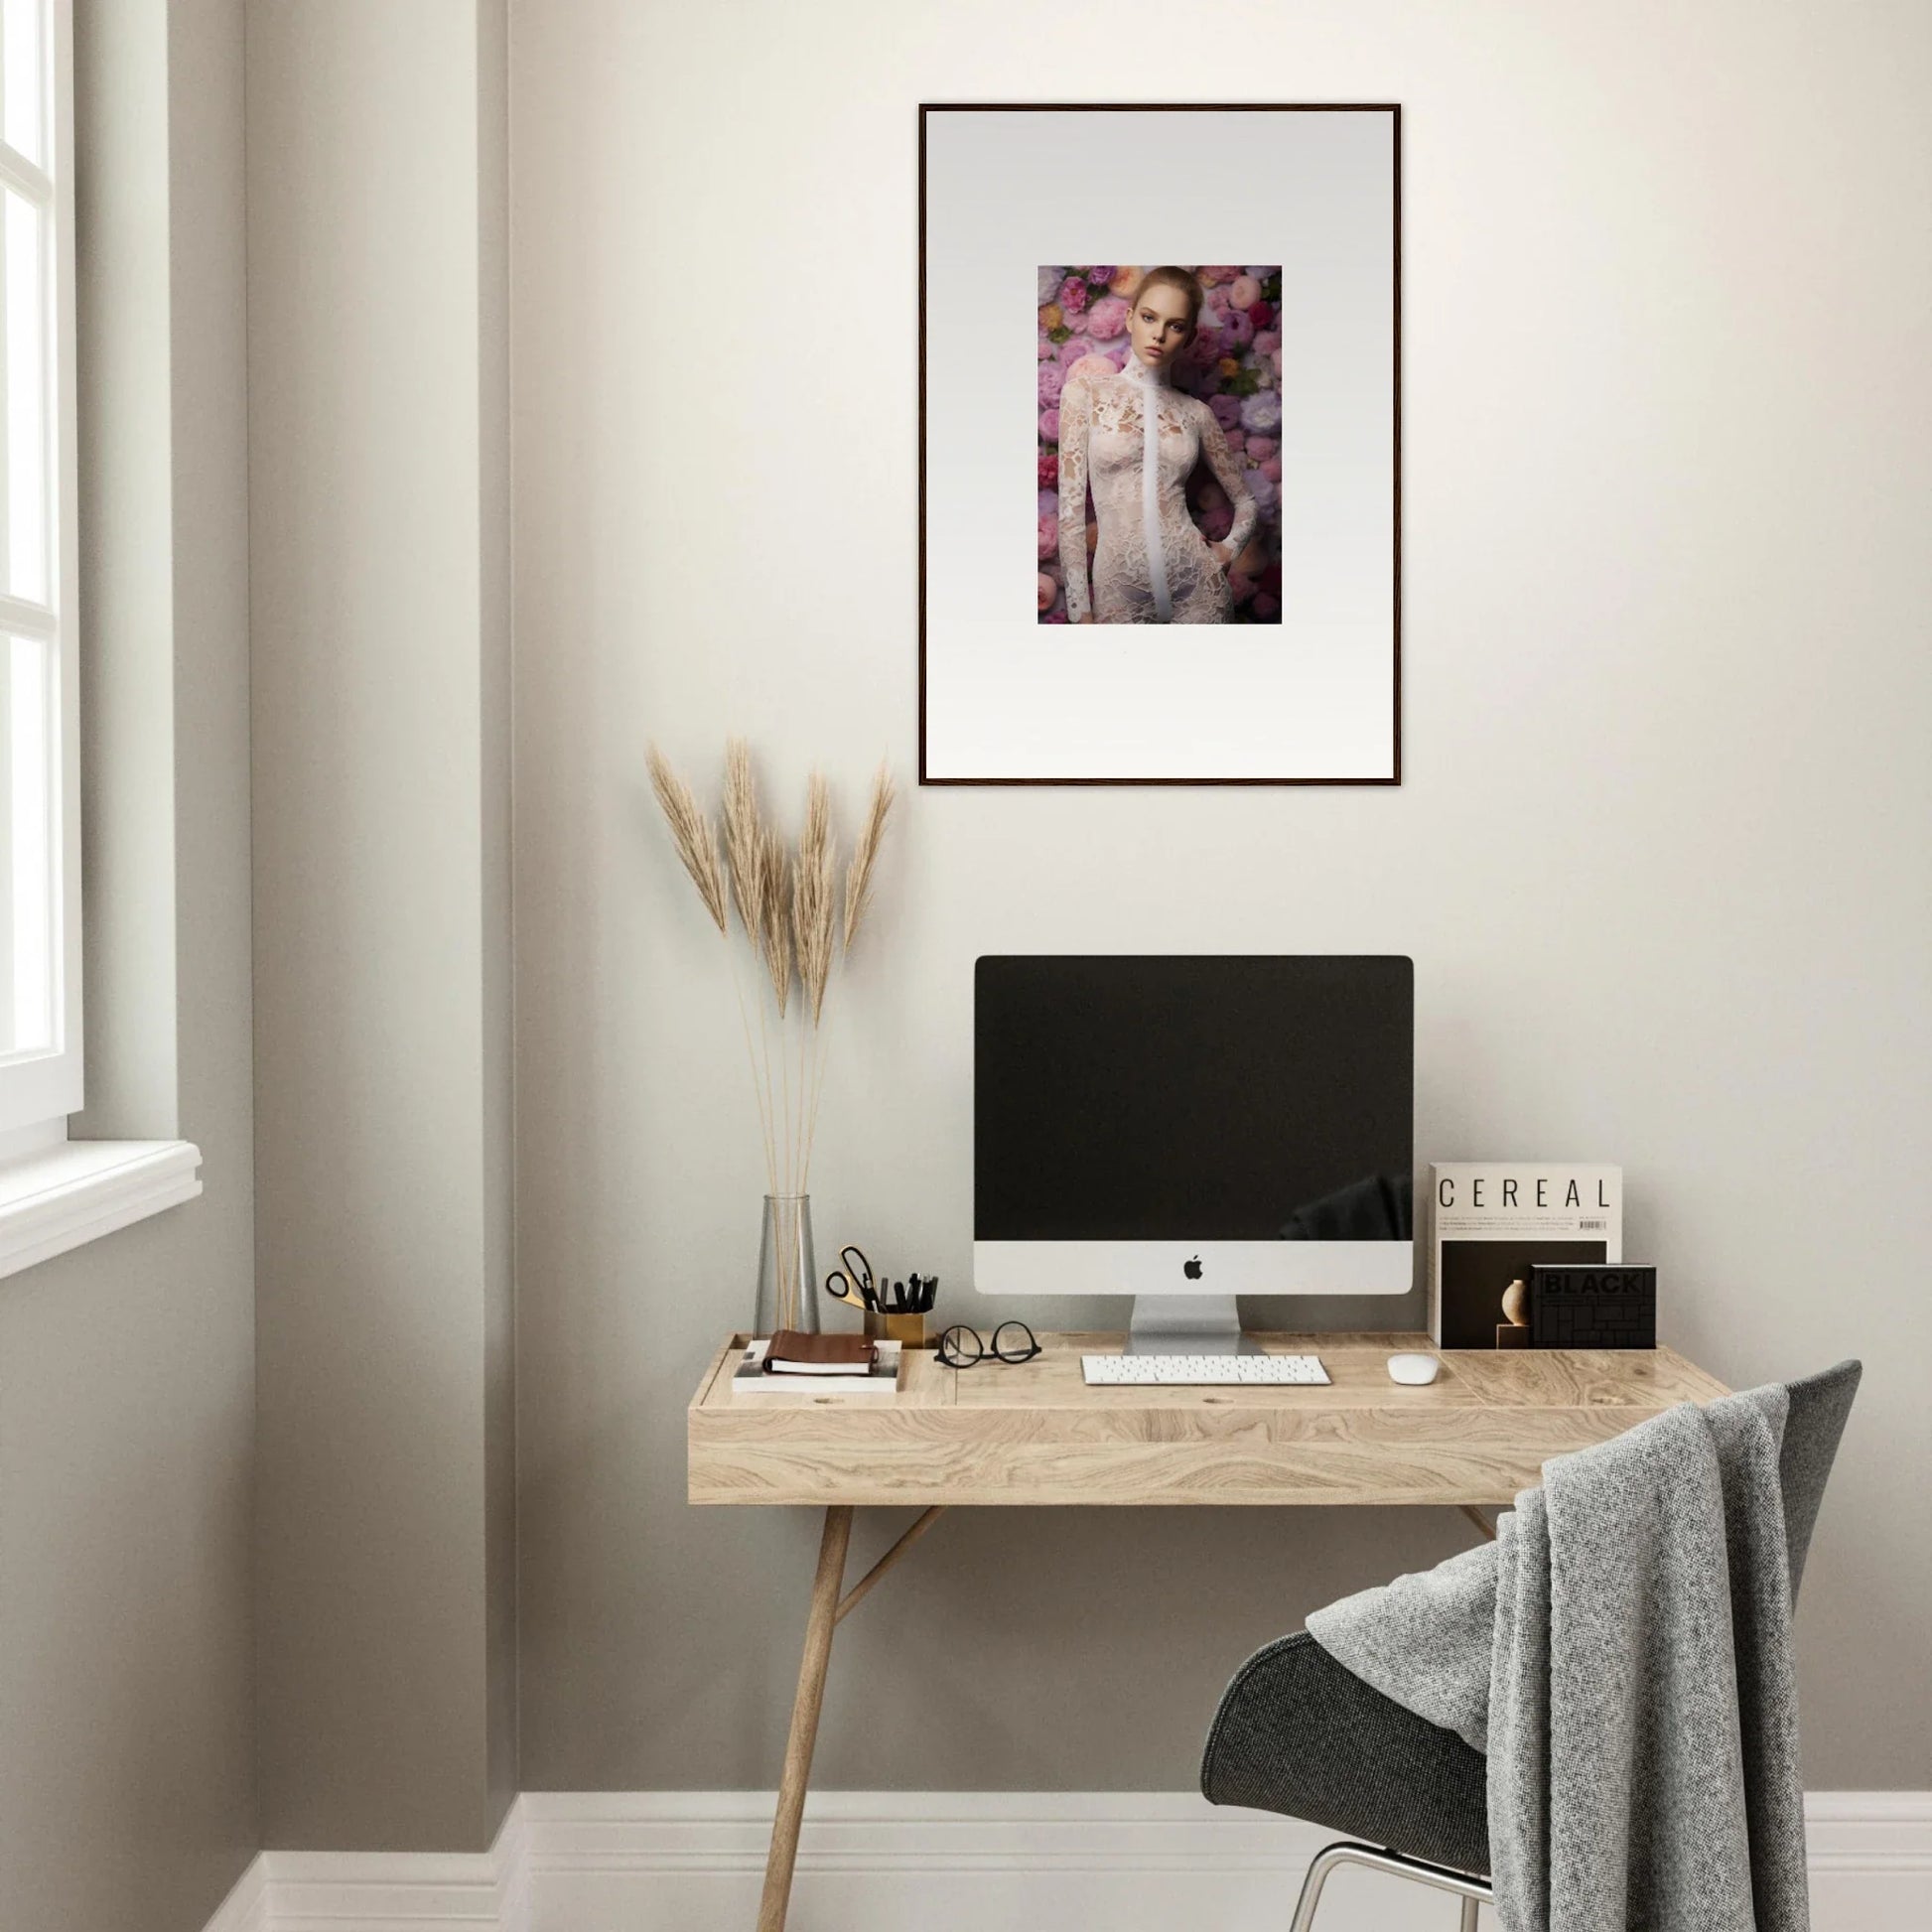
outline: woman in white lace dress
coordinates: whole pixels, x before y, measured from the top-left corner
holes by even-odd
[[[1068,621],[1074,623],[1224,623],[1233,612],[1226,570],[1252,536],[1259,511],[1219,426],[1205,402],[1174,389],[1171,377],[1198,327],[1201,287],[1185,268],[1166,266],[1152,269],[1133,292],[1128,323],[1130,346],[1125,369],[1112,373],[1084,360],[1074,367],[1059,403],[1059,545]],[[1184,493],[1188,478],[1203,460],[1233,503],[1233,523],[1227,538],[1210,546],[1190,515]],[[1084,513],[1090,483],[1099,534],[1089,590]]]

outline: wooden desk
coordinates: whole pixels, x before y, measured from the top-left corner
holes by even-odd
[[[948,1370],[928,1351],[909,1351],[898,1396],[732,1398],[728,1381],[747,1338],[734,1335],[712,1360],[688,1409],[688,1499],[696,1505],[783,1504],[820,1506],[826,1512],[759,1922],[759,1932],[782,1932],[833,1628],[949,1506],[1441,1505],[1460,1508],[1487,1534],[1494,1534],[1479,1506],[1506,1504],[1539,1481],[1544,1459],[1604,1441],[1682,1401],[1706,1402],[1726,1392],[1723,1384],[1671,1350],[1450,1352],[1436,1383],[1415,1389],[1391,1383],[1384,1364],[1392,1351],[1435,1352],[1418,1334],[1269,1334],[1258,1338],[1267,1351],[1318,1354],[1331,1385],[1229,1388],[1087,1388],[1080,1353],[1119,1350],[1120,1334],[1040,1333],[1044,1353],[1031,1363]],[[842,1589],[853,1508],[862,1506],[921,1506],[922,1513],[858,1585]]]

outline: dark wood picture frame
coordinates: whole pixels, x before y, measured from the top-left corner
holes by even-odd
[[[1401,109],[1398,102],[1272,103],[1129,102],[921,102],[918,111],[917,282],[918,479],[917,586],[918,604],[918,783],[922,786],[1196,786],[1399,785],[1402,781],[1401,439]],[[928,512],[927,356],[927,120],[936,113],[1389,113],[1393,154],[1392,253],[1393,344],[1392,392],[1393,414],[1393,678],[1392,764],[1388,775],[1292,777],[1234,776],[1024,776],[940,777],[929,774],[927,755],[927,516]]]

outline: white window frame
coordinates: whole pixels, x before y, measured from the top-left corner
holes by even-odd
[[[42,9],[42,127],[51,168],[45,170],[0,139],[0,183],[42,210],[42,272],[45,339],[53,347],[44,419],[49,428],[50,603],[48,609],[0,592],[0,634],[38,637],[49,643],[58,672],[53,735],[58,776],[49,801],[53,832],[51,931],[58,937],[58,958],[52,962],[52,1044],[0,1058],[0,1148],[56,1144],[66,1139],[67,1117],[82,1107],[84,1090],[82,1012],[77,609],[78,603],[76,375],[71,11],[70,0],[45,0]]]
[[[42,0],[42,147],[51,164],[45,170],[6,144],[0,122],[0,182],[41,207],[45,341],[53,346],[43,417],[47,430],[50,606],[44,608],[0,592],[0,636],[16,634],[48,639],[58,671],[50,750],[59,757],[58,782],[50,787],[50,930],[59,936],[59,959],[51,962],[51,1045],[0,1058],[0,1278],[9,1275],[201,1194],[200,1150],[186,1141],[69,1141],[69,1116],[81,1110],[84,1096],[82,987],[75,254],[72,0]]]

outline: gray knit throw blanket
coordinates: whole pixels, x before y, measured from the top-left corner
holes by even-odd
[[[1489,1836],[1497,1908],[1504,1932],[1809,1932],[1789,1577],[1778,1458],[1787,1406],[1784,1389],[1773,1387],[1673,1410],[1609,1442],[1545,1463],[1542,1488],[1521,1493],[1492,1544],[1311,1614],[1308,1630],[1338,1661],[1398,1703],[1486,1751]]]

